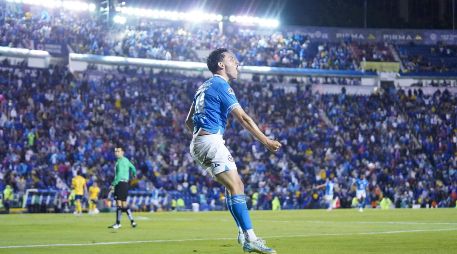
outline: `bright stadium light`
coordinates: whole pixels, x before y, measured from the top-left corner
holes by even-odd
[[[277,28],[279,25],[279,21],[274,19],[266,19],[260,22],[263,22],[263,24],[260,24],[260,25],[268,27]]]
[[[51,0],[38,0],[40,1],[32,0],[8,0],[6,1],[10,2],[29,5],[40,6],[48,8],[62,8],[67,10],[76,11],[88,11],[92,12],[96,10],[96,5],[93,3],[84,2],[80,1],[73,1]]]
[[[23,0],[22,2],[23,4],[34,5],[38,5],[38,3],[34,0]]]
[[[96,9],[96,5],[94,3],[90,3],[88,7],[89,7],[89,11],[92,12],[94,12]]]
[[[195,23],[208,21],[209,22],[218,22],[222,21],[223,17],[223,16],[219,14],[207,13],[203,11],[199,10],[195,10],[185,13],[183,13],[184,19],[190,22],[194,22]]]
[[[119,24],[123,25],[125,24],[127,20],[126,17],[117,15],[113,17],[113,22]]]
[[[219,22],[223,20],[223,16],[221,14],[207,13],[203,11],[199,10],[195,10],[187,12],[167,11],[164,10],[146,9],[130,7],[121,7],[116,7],[116,11],[125,15],[128,15],[140,17],[146,17],[152,19],[160,19],[176,21],[201,22]]]
[[[89,11],[89,4],[84,2],[76,1],[63,1],[62,3],[62,7],[65,9],[75,11]]]
[[[185,14],[186,21],[187,20],[191,22],[197,23],[205,21],[205,13],[204,13],[200,11],[196,10],[197,11],[192,11]]]
[[[62,7],[62,1],[46,0],[42,0],[37,2],[31,3],[28,4],[33,5],[38,5],[49,8],[58,8]]]
[[[230,22],[235,23],[242,25],[249,26],[260,26],[264,27],[277,28],[280,24],[278,20],[276,19],[268,19],[250,16],[230,16],[229,19]]]

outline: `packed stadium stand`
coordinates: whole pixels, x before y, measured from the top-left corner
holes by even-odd
[[[115,68],[109,71],[94,67],[82,72],[73,72],[64,64],[51,65],[47,68],[32,68],[26,63],[2,59],[0,69],[0,191],[10,184],[15,191],[15,203],[32,211],[44,211],[36,205],[52,204],[56,211],[65,211],[69,205],[68,194],[72,178],[77,171],[82,171],[90,183],[97,181],[102,191],[101,197],[106,197],[113,175],[115,141],[127,142],[126,155],[138,168],[138,176],[132,183],[132,191],[128,201],[138,210],[189,210],[197,203],[200,210],[224,210],[224,189],[194,163],[188,151],[190,135],[183,125],[196,88],[206,79],[202,74],[192,74],[163,69],[153,70],[146,68]],[[355,193],[353,179],[363,173],[369,176],[369,201],[375,206],[386,195],[399,207],[446,207],[455,206],[457,198],[457,97],[455,92],[440,89],[426,94],[421,88],[382,87],[369,94],[357,95],[345,92],[345,86],[362,87],[362,78],[355,76],[309,76],[289,80],[279,76],[254,76],[250,79],[242,79],[233,85],[240,103],[246,111],[261,123],[260,127],[267,135],[280,141],[285,145],[277,154],[271,154],[257,142],[235,121],[231,122],[225,137],[243,178],[251,209],[270,210],[273,197],[279,197],[283,209],[323,208],[323,191],[313,188],[333,174],[337,187],[335,191],[342,207],[350,207]],[[347,38],[323,42],[303,33],[277,30],[272,33],[248,29],[235,33],[222,33],[217,25],[189,27],[177,22],[144,21],[128,28],[115,25],[109,28],[89,14],[67,15],[60,12],[36,12],[30,8],[3,8],[3,19],[0,24],[0,45],[12,48],[47,49],[47,45],[55,45],[50,53],[59,58],[68,57],[68,52],[96,55],[183,61],[201,61],[212,48],[229,47],[234,50],[242,65],[349,71],[363,71],[362,62],[399,62],[405,74],[429,72],[432,77],[424,84],[418,79],[416,86],[456,86],[455,80],[433,77],[434,73],[450,75],[457,72],[457,47],[443,44],[434,45],[357,42]],[[312,89],[315,84],[339,84],[337,94],[321,92]],[[34,194],[26,195],[28,189],[40,190]],[[177,205],[176,200],[181,200],[185,206]],[[370,162],[375,164],[374,168],[367,168]],[[36,193],[44,193],[38,200]]]

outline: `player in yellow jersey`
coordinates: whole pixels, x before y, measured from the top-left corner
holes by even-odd
[[[77,215],[81,215],[82,213],[82,208],[81,201],[83,197],[84,194],[87,194],[87,191],[86,180],[82,175],[80,171],[78,171],[76,176],[72,179],[72,187],[75,193],[75,209],[74,214]]]
[[[92,185],[89,189],[89,214],[98,214],[99,212],[99,210],[97,208],[98,197],[100,192],[100,188],[98,186],[97,182],[94,181]]]

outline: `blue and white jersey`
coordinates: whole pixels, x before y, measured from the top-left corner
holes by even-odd
[[[365,191],[368,185],[368,181],[365,179],[363,179],[357,178],[355,182],[358,191]]]
[[[329,196],[333,196],[334,194],[334,183],[330,180],[329,179],[326,183],[325,190],[325,195]]]
[[[215,75],[200,86],[197,91],[194,97],[194,114],[192,118],[194,126],[194,133],[201,128],[210,133],[215,134],[223,134],[225,130],[228,114],[236,107],[240,106],[233,90],[228,83],[220,75]]]

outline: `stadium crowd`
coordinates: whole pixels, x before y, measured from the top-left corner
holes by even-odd
[[[34,49],[42,49],[49,45],[59,48],[56,53],[62,55],[67,48],[77,53],[87,53],[99,55],[122,56],[168,60],[191,61],[201,61],[206,55],[208,50],[220,47],[229,47],[234,49],[242,65],[304,68],[342,70],[360,70],[360,62],[365,60],[370,61],[390,61],[394,60],[392,52],[387,45],[355,43],[348,39],[340,41],[326,42],[315,41],[302,32],[268,31],[253,29],[236,29],[236,31],[222,33],[219,27],[215,24],[210,24],[194,26],[177,22],[154,21],[142,20],[123,25],[116,25],[108,27],[93,15],[65,13],[57,10],[51,11],[29,8],[6,8],[2,10],[4,18],[0,22],[0,45],[4,46]]]
[[[322,208],[322,191],[314,188],[331,176],[335,176],[336,192],[342,207],[351,207],[354,194],[353,178],[366,173],[370,181],[370,201],[374,205],[385,196],[390,198],[398,208],[416,205],[445,207],[454,205],[457,198],[457,135],[456,96],[449,93],[437,93],[432,96],[424,95],[419,88],[415,92],[389,91],[371,96],[327,95],[312,93],[308,84],[361,85],[361,79],[338,77],[307,77],[304,83],[293,82],[294,88],[277,86],[279,79],[262,80],[258,77],[252,81],[242,81],[240,86],[235,84],[238,98],[247,111],[262,123],[261,130],[285,143],[284,150],[272,156],[233,121],[227,133],[227,144],[237,158],[240,172],[243,176],[250,199],[250,206],[255,209],[270,209],[276,197],[282,208]],[[40,69],[28,68],[25,63],[13,66],[5,60],[0,67],[0,191],[11,185],[19,201],[29,188],[62,190],[61,196],[66,198],[72,177],[81,170],[91,183],[97,181],[102,189],[102,196],[106,196],[113,174],[114,161],[113,144],[120,141],[127,143],[126,154],[139,167],[139,176],[132,183],[132,189],[153,193],[152,209],[176,209],[178,199],[188,208],[191,203],[200,203],[203,209],[223,209],[223,190],[195,165],[187,151],[190,138],[182,125],[195,90],[204,79],[199,76],[185,76],[174,73],[154,73],[140,69],[128,69],[107,73],[94,70],[75,76],[62,66]],[[0,3],[2,7],[0,23],[0,46],[41,49],[47,44],[62,46],[60,54],[66,50],[84,53],[185,61],[201,61],[209,49],[220,47],[232,47],[243,65],[343,70],[360,70],[360,61],[395,61],[392,50],[396,50],[408,72],[447,72],[457,70],[456,47],[440,44],[435,46],[415,45],[363,44],[347,41],[321,43],[299,32],[242,29],[221,33],[218,26],[210,24],[195,26],[175,22],[139,21],[135,24],[107,27],[90,14],[69,14],[57,10],[46,11]],[[455,82],[441,81],[430,85],[454,86]],[[366,169],[369,162],[375,162],[375,169]]]
[[[362,61],[394,62],[401,60],[405,73],[429,72],[442,73],[457,71],[457,47],[440,43],[434,46],[410,44],[394,45],[387,43],[365,43],[353,42],[349,39],[322,43],[314,40],[304,33],[278,30],[273,32],[254,29],[235,29],[235,31],[222,33],[217,24],[208,24],[195,26],[178,22],[152,21],[145,20],[133,21],[125,25],[116,25],[108,27],[95,16],[90,14],[72,14],[56,10],[48,11],[33,8],[5,6],[1,11],[4,18],[0,20],[0,46],[36,49],[44,49],[48,44],[58,48],[57,53],[62,55],[68,48],[77,53],[87,53],[99,55],[122,56],[168,60],[191,61],[200,61],[205,57],[208,50],[220,47],[234,48],[242,65],[344,70],[360,70]],[[395,59],[395,52],[399,58]]]
[[[280,140],[285,146],[276,154],[270,154],[235,122],[231,122],[226,134],[226,142],[234,155],[253,209],[271,209],[272,200],[277,197],[283,209],[302,208],[321,208],[323,204],[323,192],[314,187],[334,175],[336,184],[335,193],[343,207],[351,207],[354,191],[353,178],[365,173],[369,181],[369,202],[375,206],[384,196],[389,197],[397,207],[410,207],[414,204],[442,207],[454,206],[457,198],[457,118],[456,113],[457,97],[447,92],[426,96],[419,90],[407,93],[393,90],[371,96],[325,95],[311,92],[310,86],[296,84],[294,89],[285,89],[266,79],[260,82],[242,81],[233,85],[241,105],[261,123],[260,128],[268,135]],[[113,177],[114,157],[113,146],[116,141],[125,143],[126,154],[138,168],[138,177],[131,183],[133,190],[153,192],[150,206],[144,209],[175,209],[179,198],[187,209],[194,203],[200,203],[201,209],[224,209],[224,190],[193,162],[187,149],[192,135],[186,131],[183,123],[194,92],[204,79],[199,76],[184,76],[176,73],[152,72],[139,69],[105,72],[93,70],[74,76],[65,67],[55,66],[49,69],[30,69],[24,64],[13,66],[4,60],[0,69],[0,190],[11,184],[19,199],[28,188],[68,190],[73,176],[80,170],[92,182],[97,181],[105,197]],[[374,162],[377,167],[367,170],[368,162]]]

